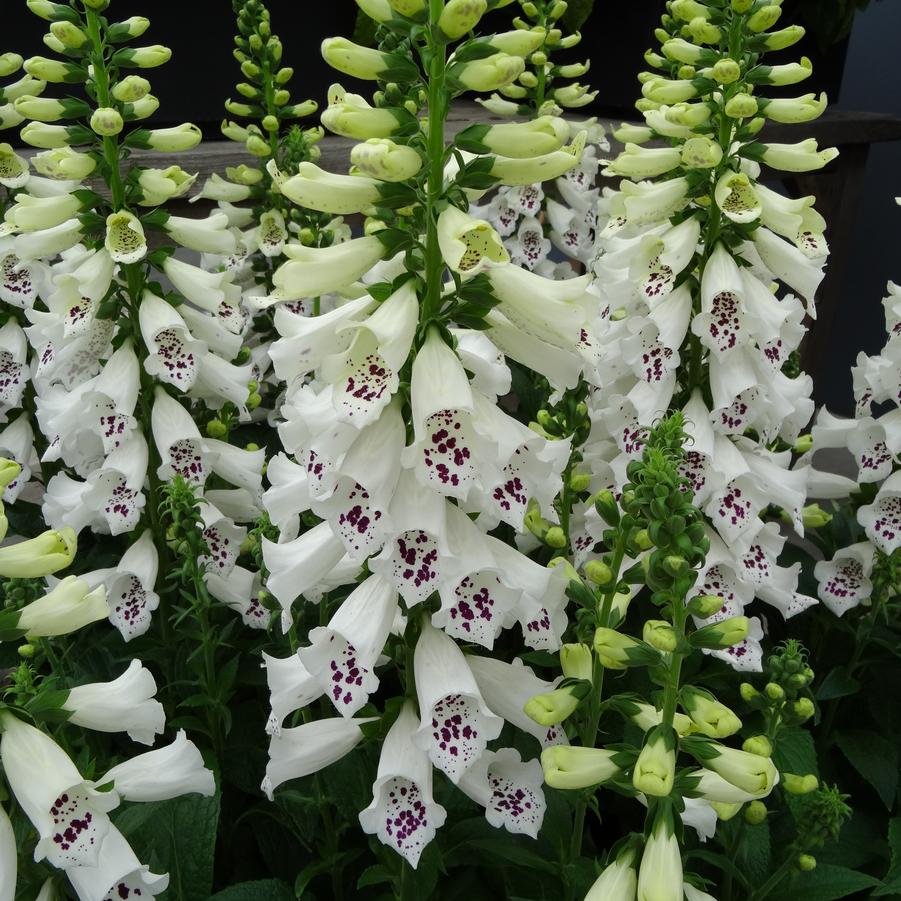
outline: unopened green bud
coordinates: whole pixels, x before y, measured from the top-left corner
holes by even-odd
[[[227,427],[219,419],[213,419],[207,423],[205,429],[206,433],[210,438],[219,439],[225,438],[228,433]]]
[[[635,534],[634,542],[637,548],[642,551],[647,551],[654,547],[654,543],[651,539],[647,529],[641,529]]]
[[[591,650],[588,645],[581,643],[572,643],[562,645],[560,652],[560,661],[562,670],[566,678],[573,678],[591,682],[593,674],[593,658]]]
[[[660,651],[666,653],[673,653],[678,646],[678,637],[672,625],[664,620],[647,620],[643,628],[643,641]]]
[[[527,16],[534,19],[538,17],[539,13],[537,8],[534,3],[529,0],[527,2],[523,3],[522,6],[523,13]]]
[[[585,576],[593,583],[600,586],[608,585],[613,580],[613,573],[609,566],[600,560],[594,559],[587,562],[584,567]]]
[[[764,822],[767,817],[767,807],[762,801],[756,800],[750,803],[745,807],[744,814],[745,821],[750,825],[758,825]]]
[[[773,752],[772,742],[764,735],[758,735],[749,738],[744,741],[742,745],[743,750],[748,753],[763,757],[771,757]]]
[[[620,517],[620,511],[613,493],[609,490],[603,490],[595,496],[594,503],[596,510],[607,525],[614,527],[619,523]]]
[[[811,793],[817,790],[819,786],[819,781],[816,776],[812,774],[800,775],[789,773],[782,773],[782,784],[784,789],[789,793],[795,795],[802,795]]]
[[[764,688],[764,692],[769,699],[773,701],[780,701],[784,699],[785,693],[782,687],[776,683],[770,682]]]
[[[685,166],[690,168],[707,169],[716,167],[722,161],[723,149],[716,142],[704,135],[687,139],[682,149],[682,161]]]
[[[548,58],[545,52],[541,51],[535,51],[530,58],[531,63],[538,67],[546,65]],[[524,85],[525,83],[521,75],[520,80]]]
[[[591,480],[591,475],[587,473],[574,473],[570,479],[570,488],[573,492],[580,493],[587,491],[590,486]]]
[[[249,395],[246,404],[248,410],[253,410],[260,406],[262,399],[261,394],[254,392]]]
[[[550,547],[556,549],[561,549],[567,546],[567,540],[563,529],[558,526],[553,526],[548,529],[544,539],[545,543]]]
[[[276,73],[275,80],[276,84],[281,85],[286,84],[293,76],[295,70],[291,67],[286,67],[281,69]]]
[[[781,16],[781,8],[776,5],[768,5],[763,7],[749,17],[746,24],[749,31],[753,33],[759,33],[765,31],[774,25],[778,21]]]
[[[740,695],[745,702],[749,703],[759,698],[760,694],[754,686],[744,681],[740,686]]]
[[[119,134],[122,131],[124,124],[121,114],[114,108],[107,108],[101,107],[94,111],[90,120],[90,126],[95,133],[101,136],[111,136]]]
[[[692,613],[700,618],[705,619],[716,614],[722,609],[724,602],[722,597],[714,595],[700,595],[689,601],[689,608]]]
[[[808,433],[798,437],[794,445],[793,451],[799,455],[807,453],[813,449],[813,438],[812,434]]]
[[[109,0],[83,0],[85,7],[89,8],[95,11],[103,11],[109,6]]]
[[[690,642],[694,647],[712,649],[724,649],[735,645],[747,638],[749,627],[749,619],[744,616],[733,616],[705,626],[690,635]]]
[[[803,508],[802,513],[802,521],[805,528],[821,528],[830,523],[833,518],[832,514],[825,511],[817,504],[813,504]]]
[[[731,0],[731,5],[734,12],[740,14],[744,14],[750,11],[754,4],[755,0]]]
[[[529,89],[533,89],[537,86],[538,82],[537,76],[533,72],[526,70],[519,76],[518,80],[522,86]]]
[[[771,51],[775,51],[788,48],[799,42],[805,34],[805,30],[802,26],[792,25],[778,31],[762,36],[766,49]]]
[[[564,0],[558,0],[556,2],[548,14],[550,19],[556,20],[562,17],[568,9],[568,3]]]
[[[725,58],[718,61],[712,68],[712,77],[719,83],[725,85],[732,84],[741,78],[741,68],[738,62],[730,58]]]
[[[694,78],[696,74],[696,70],[694,66],[685,64],[680,67],[677,72],[679,78],[681,79],[690,80]]]
[[[29,659],[33,657],[36,650],[34,645],[30,644],[23,644],[18,647],[17,651],[18,655],[24,659]]]
[[[265,157],[271,155],[271,148],[269,144],[258,135],[254,134],[249,136],[245,144],[248,151],[253,155],[259,157]]]
[[[246,82],[241,82],[236,85],[236,91],[244,97],[251,100],[256,99],[259,95],[258,89]]]
[[[549,727],[560,723],[574,713],[583,699],[591,689],[591,683],[578,682],[543,694],[534,696],[527,701],[523,709],[527,716],[540,725]]]
[[[725,822],[735,817],[742,808],[742,803],[709,802],[716,813],[719,820]]]
[[[57,40],[67,49],[78,49],[87,42],[88,36],[77,26],[74,23],[66,21],[55,21],[50,26],[50,31]]]
[[[816,858],[808,854],[800,854],[797,860],[798,868],[803,872],[811,872],[816,868],[817,864]]]
[[[278,118],[273,115],[266,115],[261,123],[264,129],[269,132],[275,132],[279,131],[280,125]]]
[[[788,706],[789,713],[799,721],[802,722],[811,718],[815,712],[815,706],[812,700],[808,698],[801,698],[791,702]]]
[[[727,116],[738,119],[743,118],[750,118],[756,115],[758,111],[758,104],[756,98],[746,93],[742,92],[735,95],[725,104],[725,111]]]
[[[273,98],[275,105],[281,107],[286,105],[290,100],[290,92],[284,89],[280,89],[274,93]]]
[[[150,83],[147,79],[137,75],[129,75],[124,78],[115,84],[112,90],[113,97],[123,103],[134,103],[146,96],[149,92],[151,87]]]

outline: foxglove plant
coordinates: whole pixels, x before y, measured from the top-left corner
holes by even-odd
[[[594,259],[599,190],[595,184],[599,166],[596,152],[610,150],[602,128],[595,119],[568,123],[572,135],[584,129],[589,133],[580,163],[548,185],[519,183],[497,189],[486,205],[473,208],[473,213],[485,217],[503,237],[514,264],[552,278],[572,278]],[[543,35],[542,44],[527,59],[527,66],[514,83],[500,87],[497,93],[479,101],[488,111],[506,117],[526,117],[533,122],[534,135],[518,149],[512,146],[490,148],[512,156],[535,152],[528,144],[553,146],[557,138],[557,118],[565,112],[589,105],[599,93],[577,82],[569,83],[588,72],[591,62],[561,64],[552,60],[555,54],[575,47],[582,41],[579,31],[564,35],[564,18],[568,4],[562,0],[520,0],[523,17],[512,20],[516,28]],[[485,151],[479,136],[487,127],[475,125],[458,137],[458,145],[465,150]],[[552,245],[566,258],[562,263],[550,259]],[[500,139],[505,130],[498,128],[495,140]]]
[[[0,615],[0,643],[23,642],[18,646],[19,666],[5,671],[0,702],[0,771],[9,789],[9,802],[0,814],[0,872],[4,894],[11,899],[16,894],[19,853],[16,835],[28,837],[28,829],[13,829],[12,823],[26,818],[36,835],[34,862],[44,862],[66,873],[80,901],[159,894],[168,884],[168,876],[152,876],[110,821],[110,813],[123,801],[159,801],[194,792],[209,796],[215,792],[213,773],[205,768],[199,752],[181,731],[172,746],[130,758],[103,774],[102,759],[89,765],[94,772],[84,774],[67,750],[80,743],[76,727],[102,733],[126,733],[133,741],[151,745],[167,725],[154,676],[136,659],[113,681],[66,686],[52,642],[112,615],[104,584],[94,586],[86,579],[70,575],[58,581],[49,576],[69,566],[76,557],[77,538],[69,528],[0,548],[0,573],[4,590],[4,609]],[[19,466],[5,459],[0,461],[4,484],[17,475]]]
[[[596,267],[602,297],[602,336],[608,350],[599,366],[600,389],[591,396],[592,434],[584,455],[593,461],[594,489],[620,490],[628,462],[642,453],[641,428],[669,409],[683,410],[693,443],[683,468],[709,521],[711,549],[702,578],[707,590],[725,596],[731,613],[738,616],[756,596],[790,618],[817,601],[797,591],[798,564],[786,568],[777,563],[786,539],[773,515],[779,512],[797,534],[818,523],[817,510],[804,511],[809,485],[824,483],[799,455],[807,439],[795,445],[813,413],[810,378],[799,371],[796,352],[823,273],[827,250],[823,234],[825,223],[813,207],[814,197],[791,200],[760,184],[761,165],[783,172],[808,172],[824,167],[838,151],[817,149],[814,140],[779,146],[756,140],[766,121],[807,122],[825,110],[826,96],[773,100],[754,94],[761,86],[794,84],[810,75],[810,62],[770,66],[761,59],[766,52],[792,46],[804,33],[798,26],[768,32],[781,15],[780,6],[742,0],[706,4],[676,0],[657,32],[662,52],[649,52],[645,59],[660,72],[641,75],[645,126],[624,126],[616,133],[627,145],[603,172],[626,179],[603,200],[606,222],[600,234]],[[737,646],[715,652],[741,670],[760,670],[761,624],[754,618],[749,636]],[[589,509],[582,521],[588,547],[599,525]],[[655,137],[662,146],[642,146]]]
[[[498,670],[479,676],[479,657],[467,655],[457,642],[491,648],[502,629],[519,624],[528,647],[557,649],[566,625],[563,570],[546,568],[490,532],[501,523],[522,534],[530,497],[543,498],[547,516],[569,457],[569,441],[553,441],[515,421],[496,404],[511,384],[505,354],[528,367],[542,345],[558,360],[564,388],[575,385],[582,365],[579,346],[594,304],[583,277],[559,284],[513,266],[496,230],[468,214],[466,192],[502,182],[512,170],[535,178],[559,176],[578,163],[585,135],[562,149],[568,129],[561,125],[553,146],[533,158],[512,160],[486,153],[467,161],[443,136],[450,100],[468,89],[488,90],[512,83],[544,34],[521,30],[454,42],[477,25],[482,13],[466,4],[422,3],[360,4],[407,53],[368,49],[336,37],[322,44],[326,61],[350,76],[389,83],[373,105],[336,87],[323,120],[327,127],[365,141],[351,151],[359,175],[332,175],[309,163],[292,176],[273,172],[283,194],[323,213],[371,213],[366,235],[326,248],[287,245],[288,260],[274,274],[275,291],[259,303],[277,306],[273,319],[281,337],[270,348],[275,372],[286,383],[280,435],[285,452],[271,460],[265,504],[280,536],[262,543],[268,590],[280,603],[284,630],[298,628],[303,645],[294,657],[266,661],[273,702],[271,757],[263,789],[270,794],[283,782],[314,772],[348,753],[375,730],[371,697],[380,682],[375,669],[383,649],[396,660],[407,700],[392,705],[372,804],[361,816],[362,825],[414,866],[445,814],[433,795],[433,766],[485,809],[489,823],[535,835],[544,809],[535,765],[509,750],[487,751],[487,744],[500,736],[505,718],[485,700],[488,691],[500,699],[515,689]],[[284,304],[334,291],[348,298],[320,316],[304,316]],[[284,718],[323,694],[337,715],[286,728]],[[505,140],[534,133],[532,123],[500,126]],[[321,628],[302,629],[309,603],[319,603]],[[365,566],[370,574],[348,595],[335,589],[356,583]],[[522,725],[522,711],[508,703],[510,719]],[[414,116],[425,98],[427,118]]]
[[[267,349],[274,335],[271,312],[261,311],[250,299],[268,295],[273,289],[272,275],[287,258],[285,245],[324,247],[350,236],[342,219],[296,205],[277,187],[272,172],[294,175],[300,167],[316,162],[321,154],[317,145],[324,133],[321,127],[302,128],[297,122],[315,113],[318,105],[312,100],[292,104],[288,85],[294,73],[292,68],[281,66],[283,48],[279,37],[272,33],[269,10],[258,0],[233,0],[238,32],[234,54],[245,80],[236,85],[239,100],[229,99],[224,106],[229,114],[247,122],[223,121],[223,136],[244,146],[257,165],[241,164],[209,179],[195,198],[215,200],[220,211],[227,215],[237,243],[234,253],[204,255],[204,268],[229,273],[241,288],[248,320],[243,352],[253,364],[255,405],[263,401],[270,364]],[[223,438],[235,421],[226,410],[205,426],[211,437]],[[292,305],[299,314],[313,314],[326,309],[321,298]],[[267,397],[263,409],[272,409],[274,398]]]
[[[239,481],[255,505],[261,478],[261,457],[218,442],[200,440],[189,410],[232,405],[240,418],[247,419],[251,366],[233,362],[241,347],[240,291],[228,274],[213,276],[175,255],[176,245],[193,252],[233,253],[236,242],[223,212],[192,220],[169,214],[162,205],[187,193],[195,179],[176,166],[160,170],[132,164],[134,150],[184,151],[198,145],[201,132],[193,125],[151,130],[142,125],[159,107],[146,78],[132,72],[163,65],[171,54],[164,46],[129,47],[150,25],[143,16],[112,23],[103,15],[107,2],[70,5],[32,1],[30,10],[51,24],[45,42],[60,58],[31,57],[23,65],[40,89],[14,98],[16,115],[32,120],[22,129],[22,139],[41,150],[30,161],[40,176],[32,176],[6,211],[5,241],[39,287],[40,299],[22,297],[28,340],[36,355],[31,378],[36,397],[35,426],[42,436],[42,460],[60,471],[46,482],[42,509],[47,523],[115,535],[150,531],[155,550],[146,549],[140,571],[124,570],[138,585],[117,588],[129,595],[113,620],[127,639],[144,630],[157,598],[149,578],[167,552],[159,519],[162,481],[179,472],[202,485],[208,472]],[[83,85],[84,99],[38,96],[45,83]],[[106,195],[84,182],[90,175],[102,183]],[[117,579],[119,569],[103,576]]]

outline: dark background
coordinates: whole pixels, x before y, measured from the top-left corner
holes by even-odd
[[[901,280],[901,212],[892,199],[901,194],[901,145],[894,143],[874,146],[860,203],[853,255],[844,287],[844,300],[835,325],[825,378],[820,367],[820,396],[838,411],[851,411],[849,368],[860,350],[876,352],[884,341],[881,299],[887,279]],[[218,139],[218,125],[225,114],[222,103],[231,94],[240,75],[232,54],[233,17],[230,0],[197,0],[189,4],[140,0],[113,0],[109,13],[117,19],[148,13],[152,25],[138,43],[163,43],[173,48],[173,60],[168,66],[146,72],[162,104],[155,123],[163,125],[189,120],[201,125],[207,139]],[[837,108],[901,114],[901,94],[895,69],[901,32],[901,0],[879,0],[857,15],[849,38],[833,41],[830,26],[845,0],[784,0],[781,25],[800,21],[810,32],[803,43],[779,55],[781,62],[808,54],[814,62],[814,75],[801,85],[786,89],[788,95],[824,90]],[[583,28],[584,44],[572,52],[574,58],[590,56],[594,66],[587,80],[600,91],[597,108],[586,112],[633,118],[638,88],[635,75],[644,66],[642,53],[655,43],[652,32],[664,5],[660,0],[597,0],[596,9]],[[268,0],[274,30],[284,41],[284,64],[294,67],[296,73],[290,87],[296,101],[310,97],[323,104],[329,83],[338,81],[365,94],[369,88],[331,71],[320,58],[319,45],[324,36],[353,34],[357,8],[353,0],[311,4],[308,0]],[[48,53],[41,42],[46,23],[29,13],[23,0],[2,0],[5,26],[2,50],[14,50],[26,55]],[[488,20],[505,29],[514,8],[511,4]]]

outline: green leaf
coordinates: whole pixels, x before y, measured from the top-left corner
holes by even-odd
[[[360,889],[369,886],[392,882],[392,874],[381,864],[375,864],[364,870],[357,882],[357,888]]]
[[[230,887],[209,897],[209,901],[295,901],[295,897],[289,886],[280,880],[261,880],[259,881],[245,882]]]
[[[831,670],[817,691],[816,696],[818,701],[830,700],[855,694],[860,688],[860,683],[849,675],[844,667],[839,666]]]
[[[888,840],[891,851],[891,861],[889,870],[882,886],[873,892],[873,896],[882,896],[896,894],[901,894],[901,818],[894,818],[889,822]]]
[[[188,795],[170,801],[136,805],[126,809],[116,818],[116,825],[124,833],[142,861],[148,864],[152,872],[169,872],[170,884],[167,896],[168,901],[208,901],[212,890],[214,856],[219,816],[219,793],[209,798],[196,795]]]
[[[788,727],[780,730],[777,737],[773,757],[774,761],[780,770],[801,775],[811,774],[819,776],[815,745],[811,733],[800,727]]]
[[[790,897],[792,901],[834,901],[879,885],[879,881],[871,876],[848,868],[820,863],[815,870],[808,873],[799,874],[795,882],[791,884],[790,892],[783,897]]]
[[[899,758],[897,746],[878,733],[867,730],[839,733],[836,738],[836,742],[849,761],[863,778],[875,788],[887,809],[891,810],[898,787],[899,771]]]
[[[566,12],[563,18],[564,23],[570,31],[579,31],[591,15],[593,11],[595,0],[569,0],[569,4]]]

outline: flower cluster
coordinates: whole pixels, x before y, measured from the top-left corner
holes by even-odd
[[[489,221],[503,238],[513,263],[550,278],[571,278],[594,258],[599,190],[596,185],[599,164],[596,152],[610,150],[602,128],[594,118],[581,122],[568,122],[573,135],[584,129],[589,135],[579,163],[546,187],[542,182],[512,183],[495,191],[486,205],[472,207],[472,212]],[[501,87],[499,92],[479,101],[491,112],[504,117],[524,116],[532,120],[534,133],[520,150],[498,148],[499,152],[514,155],[537,151],[541,145],[554,143],[558,118],[565,111],[590,105],[598,93],[579,83],[563,83],[583,75],[590,69],[589,61],[564,64],[554,62],[554,54],[577,46],[581,40],[580,33],[563,34],[568,3],[558,0],[521,0],[523,18],[514,18],[515,27],[543,35],[542,43],[526,60],[524,69],[515,82]],[[457,140],[462,150],[479,147],[479,138],[488,126],[472,126]],[[562,263],[550,259],[552,247],[566,258]]]
[[[829,163],[837,151],[819,151],[811,141],[782,146],[756,140],[766,122],[809,122],[825,109],[825,97],[771,100],[754,93],[762,86],[792,84],[810,75],[809,62],[773,66],[762,62],[764,52],[791,46],[804,32],[795,26],[769,32],[781,9],[737,0],[728,4],[674,3],[657,31],[662,51],[645,55],[656,71],[641,74],[645,126],[623,126],[616,135],[627,144],[603,173],[624,178],[616,192],[605,192],[596,272],[602,297],[600,340],[606,345],[597,380],[602,387],[589,400],[594,427],[584,456],[592,461],[596,489],[620,491],[628,462],[642,454],[641,429],[668,409],[682,409],[693,440],[683,469],[710,524],[711,549],[701,579],[706,591],[724,596],[730,615],[739,615],[756,596],[790,618],[816,601],[797,591],[799,565],[784,568],[777,563],[786,539],[773,515],[780,513],[797,534],[804,534],[806,500],[817,479],[794,445],[813,414],[810,378],[798,371],[797,352],[825,265],[824,221],[813,208],[814,198],[788,199],[760,183],[761,166],[789,172],[812,171]],[[741,670],[761,668],[760,625],[755,619],[747,640],[721,653]],[[584,521],[586,549],[597,527],[590,510]]]
[[[512,147],[536,132],[532,122],[483,129],[483,151],[454,170],[446,167],[459,151],[442,137],[449,99],[472,86],[509,85],[544,38],[543,33],[522,30],[465,40],[448,57],[448,45],[478,23],[477,14],[461,32],[449,15],[456,4],[359,4],[409,45],[409,54],[364,48],[337,37],[323,42],[327,62],[349,75],[394,83],[371,105],[336,88],[323,120],[328,128],[368,139],[351,150],[357,174],[342,177],[303,163],[295,176],[275,175],[284,196],[322,213],[371,215],[365,236],[321,249],[289,241],[269,299],[280,338],[270,347],[274,368],[286,391],[279,432],[285,452],[270,461],[264,505],[280,533],[278,541],[262,541],[268,590],[281,604],[285,631],[294,627],[297,603],[317,602],[330,612],[292,658],[266,660],[274,710],[265,791],[316,770],[350,751],[369,729],[368,704],[380,681],[375,668],[386,645],[407,647],[401,674],[409,694],[385,736],[372,805],[360,815],[363,827],[415,864],[446,814],[432,796],[433,766],[484,808],[490,823],[535,835],[544,814],[540,767],[510,748],[486,749],[508,720],[547,743],[562,740],[556,730],[538,729],[523,715],[522,704],[541,682],[525,668],[461,651],[457,641],[490,650],[503,629],[519,624],[527,647],[558,649],[566,625],[563,571],[544,567],[489,531],[501,526],[522,534],[530,498],[549,516],[569,455],[569,441],[551,439],[519,423],[497,404],[511,386],[505,354],[528,367],[545,353],[564,388],[576,384],[593,304],[585,278],[554,283],[514,266],[495,229],[466,213],[466,190],[503,181],[508,173],[559,175],[577,164],[585,135],[563,149],[570,130],[555,119],[555,137],[531,157],[497,157],[491,148]],[[285,717],[324,694],[339,716],[285,729]],[[391,107],[391,97],[421,95],[428,98],[428,119],[419,124],[406,107]],[[338,292],[331,310],[309,317],[288,304]],[[358,585],[333,609],[340,585]],[[414,59],[429,60],[422,77]]]
[[[852,372],[856,405],[854,419],[835,417],[825,409],[821,410],[812,432],[814,449],[847,448],[853,455],[857,468],[858,496],[855,501],[857,523],[862,527],[866,539],[837,550],[831,560],[820,561],[814,569],[822,602],[838,616],[861,604],[870,604],[875,593],[878,598],[889,597],[899,591],[895,574],[901,547],[901,382],[901,288],[889,281],[884,305],[887,339],[880,354],[871,357],[861,353]]]
[[[535,721],[546,726],[572,722],[582,744],[547,748],[541,757],[547,783],[554,788],[580,790],[608,783],[617,791],[639,799],[648,809],[644,836],[632,835],[614,853],[587,897],[633,901],[636,897],[656,901],[706,897],[684,873],[680,841],[683,823],[692,825],[704,839],[713,835],[717,817],[728,820],[746,803],[767,797],[780,779],[765,735],[748,737],[740,751],[721,742],[742,730],[740,718],[706,689],[681,682],[688,659],[699,650],[721,652],[745,642],[750,622],[729,609],[727,598],[710,590],[704,581],[705,557],[711,546],[689,479],[681,474],[685,456],[684,415],[676,412],[644,435],[642,458],[630,461],[620,503],[607,491],[596,502],[598,515],[606,525],[602,539],[607,553],[587,565],[588,584],[572,570],[569,594],[584,608],[577,631],[586,641],[566,645],[560,655],[566,679],[555,691],[532,698],[524,709]],[[663,687],[661,700],[650,704],[632,694],[614,694],[602,702],[605,672],[647,667],[652,682]],[[645,733],[641,746],[594,747],[605,711],[632,721]],[[640,639],[624,630],[633,597],[645,585],[656,617],[644,621]],[[576,833],[580,844],[585,801],[577,809]]]
[[[43,516],[49,525],[119,535],[155,525],[161,483],[179,473],[201,489],[213,472],[232,488],[218,493],[226,511],[258,510],[263,454],[240,450],[222,441],[202,437],[195,421],[206,407],[232,410],[239,420],[249,416],[251,364],[240,360],[244,320],[239,290],[230,273],[208,273],[185,259],[185,253],[233,253],[237,244],[226,214],[219,211],[201,220],[170,215],[163,204],[187,194],[195,179],[176,165],[162,170],[131,164],[130,155],[141,148],[176,152],[196,146],[201,136],[195,125],[150,130],[142,125],[159,107],[147,78],[135,73],[166,63],[171,53],[162,46],[130,47],[150,26],[143,16],[110,23],[101,13],[105,5],[87,5],[83,12],[54,3],[30,3],[31,11],[51,24],[45,44],[62,58],[31,57],[23,65],[37,89],[19,92],[12,103],[17,115],[31,120],[22,130],[22,139],[38,149],[12,192],[3,227],[9,318],[3,329],[7,389],[13,399],[29,345],[32,356],[27,393],[33,393],[34,420],[17,419],[0,435],[0,445],[25,467],[33,466],[32,431],[34,427],[44,479]],[[154,583],[162,537],[156,534],[136,543],[115,569],[103,574],[108,590],[119,595],[114,622],[127,640],[146,631],[155,602]],[[85,99],[45,97],[41,92],[46,83],[84,86]],[[238,530],[230,516],[209,505],[211,522],[228,521],[226,530]],[[155,232],[162,241],[152,252],[148,242]]]

